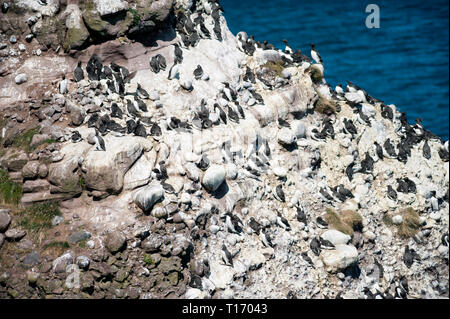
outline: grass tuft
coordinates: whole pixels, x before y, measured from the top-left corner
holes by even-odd
[[[354,211],[349,210],[343,211],[339,214],[330,208],[326,208],[326,214],[324,218],[327,223],[333,228],[346,234],[352,236],[355,230],[359,231],[362,230],[362,219],[361,215]]]
[[[12,204],[17,205],[22,197],[22,185],[15,183],[10,180],[7,172],[0,168],[0,202],[7,204]]]
[[[57,242],[52,242],[45,245],[44,246],[43,248],[44,250],[50,248],[61,248],[66,249],[71,247],[67,241],[55,241]]]
[[[267,68],[280,77],[282,77],[282,72],[284,69],[282,62],[279,62],[269,61],[262,66],[264,69],[264,67]]]
[[[30,232],[36,234],[42,230],[52,228],[52,219],[56,216],[62,215],[59,209],[58,203],[54,202],[43,203],[35,204],[26,208],[18,213],[19,225],[26,229]]]
[[[310,76],[313,83],[316,84],[320,83],[322,81],[323,77],[323,75],[320,69],[313,65],[309,68],[309,70]]]
[[[36,127],[28,130],[14,138],[13,142],[13,146],[20,148],[22,148],[26,150],[26,152],[30,152],[34,150],[33,149],[30,144],[34,135],[38,133],[40,128],[39,126]]]
[[[418,212],[410,207],[409,207],[400,212],[403,218],[403,222],[398,226],[398,235],[403,238],[409,238],[413,236],[417,233],[421,226],[420,219]]]
[[[146,265],[146,266],[150,266],[150,265],[154,264],[154,262],[151,256],[152,255],[146,254],[143,255],[143,260]]]
[[[328,100],[320,94],[318,92],[318,97],[319,97],[316,102],[314,108],[315,111],[321,114],[330,115],[334,113],[336,113],[336,106],[334,102]]]

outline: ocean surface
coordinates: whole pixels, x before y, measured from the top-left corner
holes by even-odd
[[[285,49],[281,39],[287,39],[293,49],[300,49],[304,54],[310,55],[310,43],[315,43],[324,61],[326,81],[334,88],[337,83],[346,84],[349,80],[364,89],[372,96],[382,100],[387,104],[395,104],[398,110],[406,111],[409,122],[414,124],[416,118],[421,118],[424,127],[445,140],[449,139],[449,9],[448,0],[393,0],[347,1],[325,0],[308,1],[290,0],[221,0],[229,28],[235,35],[241,30],[254,35],[256,40],[267,40],[278,48]],[[380,28],[367,29],[365,24],[366,18],[370,13],[365,12],[367,4],[376,3],[380,9]]]

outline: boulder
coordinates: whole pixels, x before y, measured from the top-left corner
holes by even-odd
[[[50,184],[47,180],[43,179],[39,179],[37,180],[26,180],[23,185],[22,187],[23,193],[35,193],[49,191],[50,189]]]
[[[22,177],[25,179],[33,179],[37,177],[38,176],[40,163],[39,161],[29,161],[29,162],[25,164],[25,165],[22,169]]]
[[[296,140],[296,136],[294,134],[292,130],[286,127],[283,127],[283,128],[279,130],[277,137],[279,143],[283,145],[289,145],[293,144]]]
[[[66,8],[65,12],[63,13],[63,17],[65,17],[65,24],[67,29],[63,45],[66,50],[81,48],[89,37],[89,33],[86,27],[83,22],[82,14],[79,8],[76,4],[69,4]]]
[[[66,267],[74,263],[74,256],[72,252],[70,251],[55,259],[52,263],[53,268],[52,268],[55,273],[61,273],[66,271]]]
[[[211,274],[210,274],[209,278],[215,286],[217,288],[222,289],[226,289],[233,281],[234,274],[235,272],[232,267],[226,266],[216,261],[211,261],[210,264],[210,270]]]
[[[15,83],[19,85],[24,83],[28,81],[28,76],[26,74],[22,73],[20,74],[18,74],[15,78],[14,77]]]
[[[131,190],[141,186],[146,185],[150,181],[151,177],[151,173],[153,169],[153,164],[148,160],[146,156],[141,156],[127,172],[124,176],[124,189]]]
[[[331,229],[326,231],[320,236],[320,237],[331,242],[334,245],[344,245],[348,243],[351,239],[352,238],[348,235],[337,230]]]
[[[93,146],[87,154],[82,165],[82,171],[85,172],[84,177],[87,188],[98,191],[117,194],[122,190],[124,183],[124,175],[129,169],[143,153],[145,138],[131,136],[121,137],[111,137],[105,137],[106,151],[97,151]]]
[[[82,187],[80,181],[81,176],[78,168],[78,164],[79,160],[78,156],[70,157],[65,155],[65,159],[59,162],[50,164],[49,169],[49,173],[48,178],[49,182],[57,187],[59,193],[67,193],[78,194],[82,192]]]
[[[153,205],[157,202],[162,198],[164,194],[164,190],[160,184],[153,183],[140,189],[134,193],[133,199],[137,206],[143,210],[146,213],[150,212],[153,207]]]
[[[213,192],[218,189],[221,184],[225,181],[226,173],[226,172],[225,168],[221,165],[211,165],[206,171],[203,177],[202,182],[203,186],[209,191]]]
[[[327,250],[322,252],[321,257],[323,262],[328,268],[328,270],[335,271],[344,269],[357,261],[358,255],[358,251],[354,246],[348,245],[336,245],[335,249],[331,250]]]
[[[0,232],[3,232],[7,229],[11,222],[11,218],[8,210],[0,210]]]
[[[114,254],[123,250],[126,248],[126,238],[123,232],[119,231],[114,231],[107,234],[105,241],[105,245],[108,250],[113,254]]]
[[[26,231],[20,228],[13,228],[6,231],[5,234],[6,239],[10,240],[11,241],[17,241],[23,238],[27,233]]]

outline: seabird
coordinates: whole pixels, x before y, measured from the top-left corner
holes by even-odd
[[[347,133],[349,133],[353,135],[357,134],[357,130],[352,120],[347,120],[345,117],[343,120],[345,129]]]
[[[153,72],[157,74],[160,70],[160,66],[159,61],[157,57],[158,56],[153,56],[150,60],[150,66]]]
[[[226,124],[227,124],[227,118],[226,114],[220,106],[216,103],[214,105],[214,111],[217,108],[219,111],[219,116],[223,123]]]
[[[200,80],[202,78],[203,74],[203,70],[201,66],[199,65],[197,65],[197,67],[193,72],[194,76],[196,80]]]
[[[422,151],[423,157],[428,160],[429,159],[431,158],[431,151],[430,147],[428,143],[428,140],[426,140],[423,146]]]
[[[449,235],[448,233],[444,233],[441,238],[441,241],[442,245],[447,246],[448,248],[449,244]]]
[[[62,75],[62,79],[60,83],[59,84],[59,90],[60,94],[64,94],[68,93],[67,81],[64,74]]]
[[[103,139],[99,134],[99,132],[96,128],[95,130],[95,134],[94,138],[96,150],[101,151],[106,151],[105,144],[104,140]]]
[[[370,173],[373,171],[374,161],[372,157],[370,156],[368,152],[366,152],[366,156],[364,160],[361,161],[361,168],[360,172],[363,173]]]
[[[241,116],[242,119],[245,119],[245,114],[243,109],[240,104],[236,101],[235,100],[235,104],[240,116]]]
[[[74,131],[71,137],[72,142],[75,143],[76,143],[82,140],[82,137],[78,131]]]
[[[163,180],[162,180],[161,184],[165,192],[169,193],[167,194],[171,194],[175,193],[175,190],[171,184],[167,183]]]
[[[261,227],[261,225],[253,218],[255,217],[250,217],[250,221],[248,223],[249,227],[256,233],[259,234]]]
[[[389,138],[388,138],[383,145],[386,152],[390,157],[395,158],[397,157],[394,146],[391,143]]]
[[[331,249],[335,248],[335,245],[329,241],[320,237],[319,240],[320,240],[321,248],[322,249]]]
[[[418,259],[419,256],[418,255],[415,251],[414,249],[410,249],[408,245],[406,245],[403,257],[403,260],[406,266],[409,268],[411,267],[415,259]]]
[[[341,96],[345,94],[343,89],[341,85],[342,84],[338,84],[335,88],[336,95],[337,94]]]
[[[119,107],[114,101],[111,105],[111,117],[113,117],[117,118],[122,119],[123,113],[121,109]]]
[[[233,266],[232,256],[230,252],[229,252],[227,248],[223,243],[222,248],[222,259],[226,265],[230,265]]]
[[[131,134],[134,133],[135,130],[137,126],[137,123],[133,120],[131,119],[127,121],[126,120],[127,134]]]
[[[289,45],[288,41],[285,39],[281,41],[286,45],[284,52],[285,53],[289,54],[293,54],[293,51]]]
[[[391,200],[396,201],[397,199],[397,192],[393,189],[391,185],[388,185],[387,191],[387,195]]]
[[[130,117],[139,117],[139,114],[133,103],[129,100],[127,98],[127,104],[126,108],[127,112]]]
[[[2,13],[5,14],[6,14],[9,8],[9,4],[7,2],[3,2],[1,8]]]
[[[286,218],[284,217],[279,213],[277,215],[277,224],[281,227],[286,230],[290,230],[291,227],[290,226]]]
[[[282,202],[285,202],[285,195],[281,184],[280,184],[276,186],[275,191],[275,195],[276,195],[275,197]]]
[[[301,255],[303,260],[304,260],[310,265],[314,268],[314,264],[312,260],[308,255],[307,252],[302,252]]]
[[[227,213],[225,216],[225,222],[229,231],[234,233],[238,233],[242,231],[242,221],[237,216],[230,214],[232,213]]]
[[[237,113],[229,106],[227,106],[228,114],[228,118],[229,116],[230,120],[236,123],[239,123],[239,117]]]
[[[384,156],[383,155],[383,150],[381,146],[382,145],[379,145],[375,140],[374,144],[375,148],[375,153],[376,153],[378,158],[380,159],[378,160],[383,160]]]
[[[74,74],[74,79],[77,83],[78,82],[84,79],[84,74],[83,70],[81,66],[82,62],[80,61],[79,60],[76,69],[75,67]]]
[[[311,56],[314,60],[317,63],[322,64],[323,62],[323,61],[318,51],[315,50],[315,44],[313,43],[311,43]]]
[[[316,223],[319,228],[326,228],[328,227],[328,223],[321,217],[320,216],[316,218]]]
[[[273,244],[267,229],[263,229],[260,233],[260,238],[262,241],[263,245],[267,247],[272,247],[272,249],[274,245]]]
[[[290,123],[285,120],[281,118],[278,118],[278,125],[280,128],[283,127],[291,128]]]
[[[153,123],[153,124],[150,131],[150,135],[153,136],[160,136],[162,135],[162,131],[158,124],[157,123]]]
[[[143,112],[148,112],[148,110],[147,106],[145,102],[138,98],[139,97],[135,95],[134,97],[134,101],[135,100],[137,104],[139,109]]]
[[[313,238],[310,243],[310,247],[313,253],[317,256],[319,256],[321,251],[321,247],[320,242],[317,238]]]
[[[334,199],[333,198],[326,190],[327,189],[321,188],[320,187],[319,193],[319,197],[321,197],[324,201],[329,202],[333,202]]]
[[[141,87],[142,86],[138,83],[137,85],[136,94],[139,98],[144,99],[149,99],[149,95],[147,91]]]
[[[174,61],[175,64],[180,63],[183,61],[183,53],[181,49],[178,44],[174,44],[174,54],[175,58]]]
[[[168,79],[170,80],[174,79],[178,76],[179,72],[179,67],[177,63],[175,62],[172,66],[170,70],[169,69]]]
[[[307,225],[307,217],[303,209],[297,208],[297,212],[296,217],[298,221],[303,223],[303,224]]]
[[[355,173],[354,168],[355,163],[353,162],[350,164],[349,164],[345,170],[345,172],[350,182],[351,180],[352,182],[354,171]]]
[[[139,119],[138,119],[135,130],[134,129],[134,133],[136,136],[145,137],[143,138],[147,137],[147,133],[145,127],[140,121]]]

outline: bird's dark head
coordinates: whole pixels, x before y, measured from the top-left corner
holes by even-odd
[[[82,62],[80,61],[78,61],[78,65],[77,63],[78,67],[81,67]]]
[[[283,39],[282,42],[286,45],[288,46],[289,45],[287,40],[285,39]]]
[[[65,74],[62,74],[62,78],[64,81],[65,77]]]
[[[314,43],[310,43],[311,48],[314,50],[315,48],[315,44]]]

